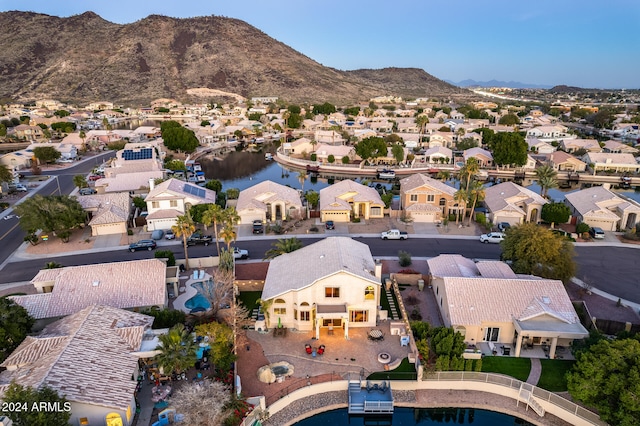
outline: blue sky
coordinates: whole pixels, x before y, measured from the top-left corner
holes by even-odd
[[[181,17],[216,15],[240,19],[324,65],[343,70],[364,68],[407,67],[421,68],[438,78],[458,81],[466,79],[515,81],[551,85],[563,84],[593,88],[640,88],[640,0],[540,0],[533,2],[514,0],[370,0],[366,1],[244,0],[180,0],[127,1],[117,0],[33,0],[22,3],[0,0],[0,11],[19,9],[65,17],[92,10],[110,22],[129,23],[153,14]]]

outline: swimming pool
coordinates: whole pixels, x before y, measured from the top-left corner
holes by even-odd
[[[192,287],[197,290],[197,294],[185,301],[185,307],[193,311],[205,311],[210,309],[211,305],[207,298],[202,294],[203,286],[203,282],[192,283]]]
[[[334,426],[347,426],[376,425],[395,426],[456,424],[480,426],[496,426],[511,425],[534,426],[525,420],[509,415],[486,410],[469,408],[418,408],[396,407],[392,416],[388,415],[353,415],[349,416],[346,408],[324,412],[303,420],[294,424],[294,426],[312,426],[320,424],[330,424]]]

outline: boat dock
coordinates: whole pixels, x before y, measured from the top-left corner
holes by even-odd
[[[392,414],[394,410],[393,395],[388,381],[384,381],[377,383],[373,383],[367,380],[363,388],[361,380],[349,380],[348,393],[349,398],[348,411],[349,414]]]

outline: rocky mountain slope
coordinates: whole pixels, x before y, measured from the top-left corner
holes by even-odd
[[[469,92],[439,80],[420,69],[389,68],[380,70],[342,71],[325,67],[240,20],[215,16],[180,19],[154,15],[130,24],[122,25],[109,22],[91,12],[65,18],[27,12],[0,12],[0,96],[23,100],[50,98],[77,103],[99,100],[107,100],[129,105],[147,104],[155,98],[174,98],[184,101],[209,101],[201,88],[216,89],[245,96],[277,96],[291,102],[322,102],[347,103],[367,100],[373,96],[390,95],[408,97],[466,97]],[[200,93],[201,99],[194,99],[194,93]]]

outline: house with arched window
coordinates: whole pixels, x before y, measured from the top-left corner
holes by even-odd
[[[236,205],[236,209],[241,219],[240,224],[251,224],[253,221],[260,220],[261,222],[283,220],[289,218],[297,219],[302,217],[303,213],[303,209],[300,195],[296,189],[268,180],[257,184],[240,192],[238,200]]]
[[[415,222],[428,223],[440,222],[451,214],[456,214],[465,206],[457,206],[455,199],[456,188],[450,186],[440,181],[422,174],[415,174],[400,180],[400,193],[401,209],[409,215]]]
[[[296,251],[278,256],[270,262],[261,298],[264,302],[266,328],[277,327],[292,328],[303,331],[315,331],[315,335],[318,339],[322,330],[334,330],[336,335],[338,329],[348,338],[350,327],[372,327],[376,325],[380,295],[381,277],[381,263],[375,262],[367,245],[346,237],[330,237]],[[256,329],[262,328],[257,322]]]
[[[527,222],[537,223],[541,221],[541,214],[542,206],[549,202],[535,192],[516,184],[512,182],[504,182],[485,189],[485,198],[484,203],[488,211],[488,219],[495,224],[502,222],[506,222],[513,226]]]

